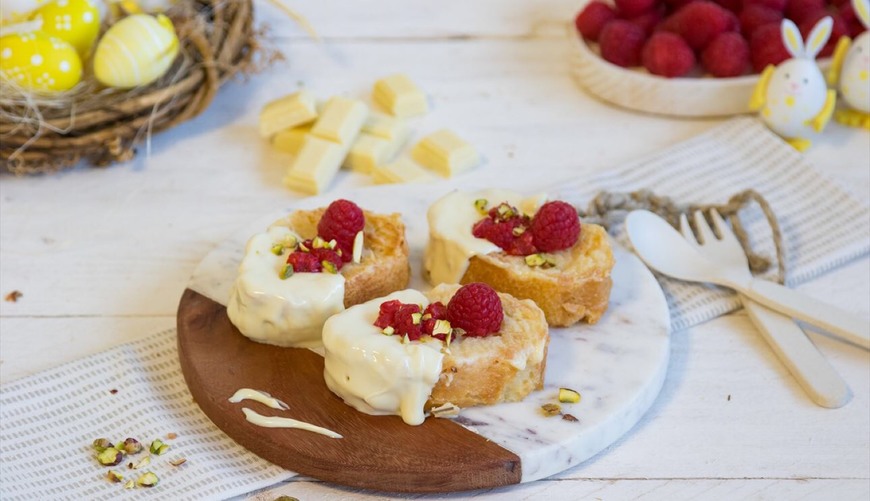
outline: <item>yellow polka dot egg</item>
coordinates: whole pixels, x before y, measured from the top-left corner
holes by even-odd
[[[89,53],[98,35],[100,26],[99,11],[95,3],[90,0],[55,0],[39,8],[31,19],[42,21],[41,31],[66,41],[76,49],[81,57],[85,58]]]
[[[35,10],[50,0],[0,0],[0,22],[4,25],[12,24],[27,20]]]
[[[3,78],[13,82],[24,89],[42,91],[63,91],[73,88],[82,78],[82,62],[76,50],[67,42],[39,31],[26,33],[15,33],[0,37],[0,74]]]
[[[100,40],[95,51],[93,61],[94,73],[97,79],[105,85],[117,88],[131,88],[148,84],[156,80],[168,70],[179,51],[179,42],[170,19],[163,15],[152,16],[145,14],[137,14],[125,18],[110,27]]]

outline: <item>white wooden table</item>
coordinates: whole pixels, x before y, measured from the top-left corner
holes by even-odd
[[[0,292],[22,291],[19,301],[0,303],[0,380],[4,383],[174,326],[177,302],[195,265],[210,249],[236,229],[262,215],[291,205],[296,198],[279,184],[287,159],[257,137],[257,114],[262,103],[303,86],[325,97],[333,93],[366,94],[375,78],[397,71],[407,72],[429,92],[436,107],[424,126],[450,125],[472,140],[487,157],[486,165],[454,182],[484,184],[503,175],[539,183],[569,175],[582,176],[660,149],[716,126],[718,120],[679,120],[638,114],[604,105],[577,88],[570,77],[564,26],[574,15],[578,2],[561,0],[521,1],[400,0],[358,1],[291,2],[308,17],[325,41],[318,45],[267,2],[256,2],[258,19],[272,24],[273,42],[289,59],[264,74],[226,86],[208,111],[194,121],[153,138],[150,158],[142,147],[137,161],[103,170],[81,169],[50,176],[0,179]],[[661,396],[640,423],[622,439],[592,459],[553,478],[514,487],[440,498],[659,499],[870,499],[870,354],[814,334],[812,338],[852,388],[854,400],[837,411],[817,407],[808,399],[741,312],[672,335],[671,363]],[[807,156],[815,166],[864,200],[870,200],[870,134],[831,125]],[[867,315],[870,308],[870,261],[866,257],[801,287],[804,292]],[[266,500],[285,493],[303,499],[369,499],[383,496],[301,478],[254,496]],[[368,178],[343,172],[332,190],[368,185]]]

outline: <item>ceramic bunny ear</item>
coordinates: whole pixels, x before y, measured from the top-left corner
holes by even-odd
[[[832,32],[833,19],[829,16],[822,19],[816,23],[809,35],[806,42],[805,57],[809,59],[814,60],[816,56],[826,44]]]
[[[864,27],[870,30],[870,0],[852,0],[853,9],[855,13],[862,23]]]
[[[783,19],[781,26],[781,33],[784,45],[793,58],[801,58],[804,54],[804,49],[802,37],[798,28],[794,22],[788,19]]]

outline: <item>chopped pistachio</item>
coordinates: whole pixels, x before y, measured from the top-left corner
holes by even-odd
[[[319,236],[318,236],[314,238],[312,242],[312,246],[316,249],[323,248],[327,248],[328,244],[324,239]]]
[[[155,473],[151,472],[147,472],[139,477],[136,481],[136,484],[143,487],[152,487],[158,484],[159,479]]]
[[[411,343],[410,342],[410,340],[408,334],[405,334],[402,339],[402,343],[405,344]]]
[[[531,267],[535,267],[543,265],[546,261],[544,257],[540,254],[532,254],[525,256],[524,260],[527,265]]]
[[[168,444],[162,444],[158,449],[156,453],[158,455],[162,455],[168,451],[170,447]]]
[[[453,337],[454,333],[454,329],[451,329],[450,332],[448,332],[446,336],[445,341],[446,346],[448,346],[451,344]]]
[[[432,318],[432,315],[429,313],[425,313],[421,318],[423,321],[428,320]]]
[[[576,403],[580,402],[581,396],[577,391],[567,388],[560,388],[558,398],[560,403]]]
[[[474,201],[474,205],[477,210],[481,215],[485,215],[488,213],[487,209],[488,201],[485,199],[478,199]]]
[[[545,255],[543,256],[545,261],[541,266],[541,268],[546,269],[551,268],[556,266],[556,264],[555,259],[551,256]]]
[[[435,335],[443,334],[447,334],[451,333],[451,325],[448,320],[438,319],[435,323],[432,334]]]
[[[515,211],[513,209],[508,203],[503,203],[498,206],[497,210],[497,214],[503,219],[507,219],[515,215]]]
[[[382,333],[387,335],[391,335],[395,333],[395,329],[391,326],[386,326],[388,327],[383,328]]]
[[[571,414],[564,414],[562,417],[563,420],[571,422],[577,422],[580,420]]]
[[[143,447],[139,441],[134,438],[128,438],[123,442],[123,450],[128,454],[136,454],[142,451]]]
[[[280,255],[283,253],[284,245],[279,243],[274,245],[271,248],[271,252],[276,255]]]
[[[171,465],[176,467],[180,466],[186,462],[186,458],[179,458],[169,462]]]
[[[411,316],[412,320],[412,324],[417,325],[421,323],[423,315],[422,313],[412,313]]]
[[[151,462],[150,456],[145,456],[132,467],[133,469],[137,469],[141,468],[150,464]]]
[[[124,454],[118,450],[113,447],[108,447],[98,454],[97,458],[100,464],[107,466],[115,466],[123,461]]]
[[[135,488],[135,484],[133,480],[130,480],[126,482],[124,486],[125,489],[131,489]]]
[[[310,250],[304,243],[300,242],[298,247],[300,248],[298,249],[304,252],[310,252]]]
[[[279,274],[280,280],[284,280],[292,276],[294,272],[294,270],[293,265],[288,263],[283,266]]]
[[[112,482],[117,483],[121,482],[123,479],[123,475],[118,472],[114,470],[109,470],[107,473],[107,479]]]
[[[518,226],[513,228],[512,233],[515,236],[519,236],[526,232],[526,228],[522,226]]]
[[[335,264],[328,260],[323,260],[321,263],[323,270],[331,274],[336,274],[338,273],[338,269]]]
[[[273,501],[299,501],[299,499],[297,498],[285,495],[281,495]]]
[[[157,452],[164,443],[163,441],[159,439],[155,439],[151,444],[149,448],[149,449],[152,454],[157,454]]]
[[[118,443],[113,446],[113,447],[119,451],[124,454],[126,454],[125,446],[125,442],[118,442]]]
[[[359,231],[355,236],[353,244],[352,257],[354,263],[360,263],[364,244],[364,231]]]
[[[546,417],[550,417],[558,415],[561,413],[561,407],[557,404],[548,403],[541,406],[542,411]]]
[[[92,447],[98,452],[102,452],[108,448],[112,447],[112,442],[105,438],[98,438],[92,443]]]
[[[331,239],[328,243],[327,247],[330,249],[335,249],[337,245],[337,241],[335,239]]]

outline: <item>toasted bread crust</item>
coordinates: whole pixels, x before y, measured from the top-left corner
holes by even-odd
[[[366,250],[359,264],[351,262],[345,264],[341,271],[346,280],[345,287],[344,304],[346,308],[406,288],[410,279],[409,250],[405,235],[405,227],[399,214],[378,214],[364,210],[365,223],[364,232],[364,246]],[[325,207],[312,210],[297,210],[287,218],[288,226],[304,238],[313,238],[317,233],[317,225],[325,211]]]
[[[571,325],[583,320],[589,323],[596,323],[607,309],[612,282],[610,275],[614,262],[612,251],[604,227],[592,224],[583,224],[580,237],[573,248],[556,253],[557,266],[549,269],[530,268],[521,256],[510,256],[503,252],[472,256],[460,283],[484,282],[499,291],[508,293],[518,298],[531,299],[543,310],[549,325],[558,327]]]
[[[543,312],[531,300],[521,300],[499,292],[504,311],[504,320],[499,334],[480,338],[463,338],[451,344],[442,361],[442,372],[425,407],[429,408],[448,403],[463,407],[519,401],[535,390],[543,388],[549,334]],[[440,301],[447,304],[460,285],[442,284],[426,294],[431,301]]]

